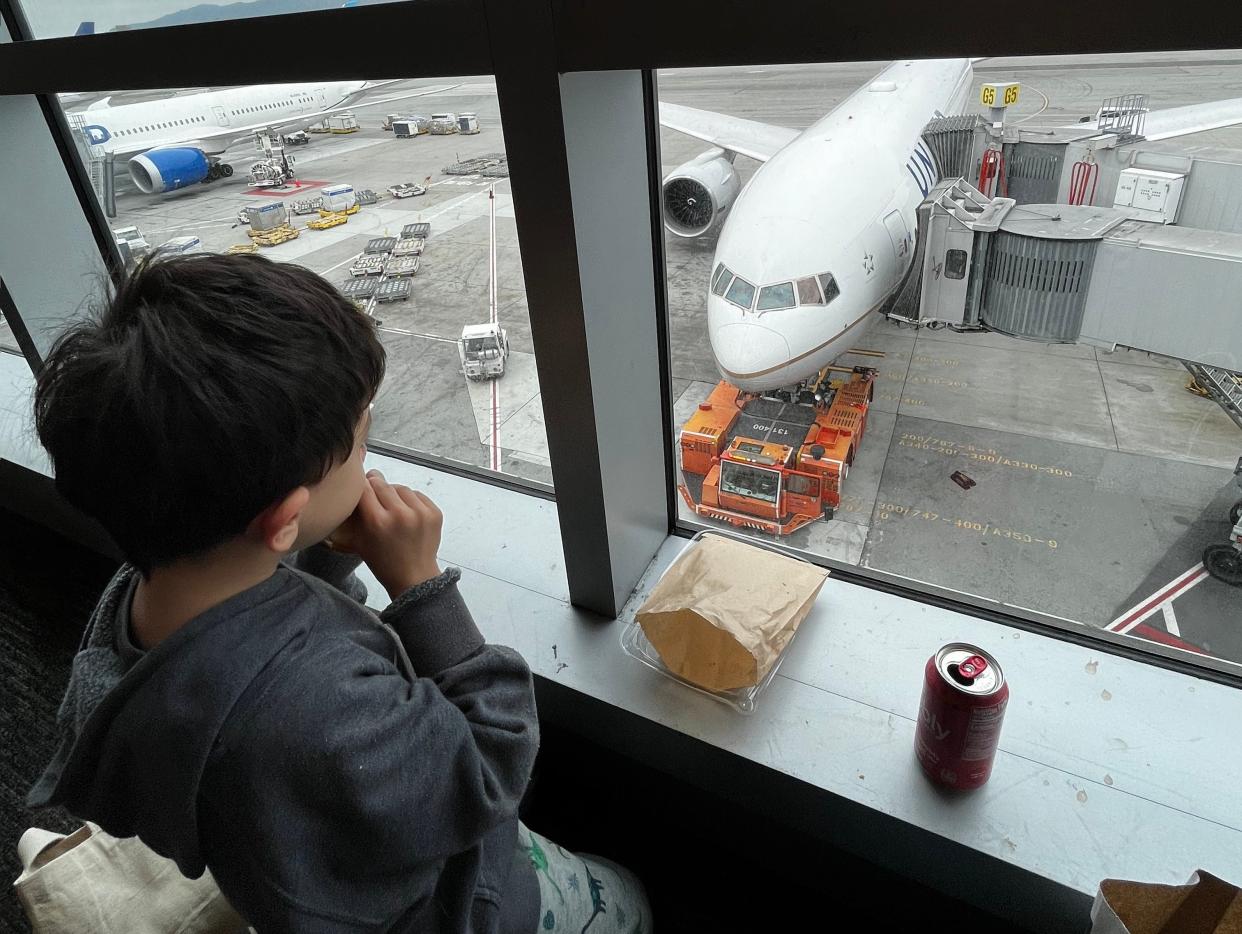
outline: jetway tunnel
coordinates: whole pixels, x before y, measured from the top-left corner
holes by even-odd
[[[1110,351],[1122,346],[1182,360],[1233,418],[1242,425],[1242,244],[1242,233],[1181,227],[1138,218],[1134,209],[1064,204],[1019,204],[1011,198],[989,198],[960,178],[942,180],[931,191],[918,211],[919,276],[911,276],[907,319],[929,325],[990,329],[1021,339],[1066,343],[1085,342]]]

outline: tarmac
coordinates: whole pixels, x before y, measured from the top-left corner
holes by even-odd
[[[1187,587],[1204,546],[1225,539],[1227,506],[1242,494],[1232,483],[1232,469],[1242,451],[1242,432],[1215,404],[1185,391],[1186,372],[1177,362],[1127,350],[1108,354],[1087,346],[1037,344],[995,334],[918,331],[877,318],[858,345],[885,355],[842,358],[880,370],[869,424],[835,519],[799,529],[786,543],[847,565],[870,568],[1078,624],[1113,629],[1242,662],[1242,591],[1201,575]],[[473,467],[491,464],[491,388],[463,378],[455,342],[463,326],[488,320],[488,189],[494,185],[497,206],[499,318],[515,351],[499,388],[498,450],[502,472],[543,483],[552,483],[509,181],[444,175],[441,169],[459,160],[505,149],[494,85],[488,76],[407,82],[382,92],[459,83],[454,89],[402,103],[353,107],[362,129],[347,136],[313,135],[309,145],[292,149],[302,179],[370,188],[385,197],[329,231],[303,230],[298,239],[263,251],[272,259],[302,263],[339,284],[368,240],[422,219],[433,225],[409,301],[376,306],[389,372],[374,411],[373,439]],[[1146,91],[1153,110],[1242,95],[1242,52],[1076,57],[1071,60],[989,59],[976,63],[976,82],[1019,80],[1023,95],[1009,117],[1028,128],[1073,124],[1111,95]],[[661,100],[791,127],[807,127],[883,67],[884,61],[841,64],[660,71]],[[194,233],[209,251],[248,241],[235,217],[240,207],[271,199],[247,192],[245,172],[258,155],[241,144],[226,157],[238,170],[232,178],[159,197],[119,190],[114,227],[136,224],[151,244]],[[715,246],[712,236],[689,240],[667,235],[666,254],[675,430],[719,379],[706,337],[705,292]],[[398,139],[379,128],[385,112],[476,111],[480,134]],[[660,158],[665,172],[703,152],[706,144],[663,129]],[[1242,149],[1242,128],[1188,136],[1187,147]],[[427,195],[398,201],[387,197],[388,185],[433,177]],[[977,482],[965,491],[948,478],[959,469]],[[758,166],[739,156],[736,165],[744,183]]]

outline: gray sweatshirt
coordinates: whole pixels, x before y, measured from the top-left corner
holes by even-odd
[[[208,866],[231,904],[260,932],[457,932],[461,934],[531,934],[537,927],[539,896],[533,866],[516,850],[517,814],[539,743],[530,669],[514,650],[485,643],[458,592],[456,568],[406,591],[378,617],[361,603],[366,590],[353,573],[358,561],[315,545],[258,584],[205,611],[146,653],[132,646],[128,616],[138,572],[125,564],[110,582],[89,621],[58,716],[62,739],[53,760],[27,797],[31,807],[59,804],[117,837],[137,836],[194,879]]]

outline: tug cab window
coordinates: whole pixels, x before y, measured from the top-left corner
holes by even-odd
[[[722,492],[766,501],[772,503],[776,503],[779,489],[779,473],[775,471],[732,462],[724,461],[721,465],[720,488]]]

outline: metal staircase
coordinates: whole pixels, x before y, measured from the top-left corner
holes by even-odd
[[[1188,362],[1183,363],[1199,386],[1206,391],[1208,397],[1218,403],[1235,423],[1242,427],[1242,375],[1226,369]]]

